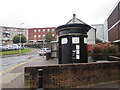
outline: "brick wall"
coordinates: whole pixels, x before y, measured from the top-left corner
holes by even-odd
[[[43,88],[64,88],[73,87],[91,84],[95,84],[105,82],[117,80],[120,80],[120,73],[117,71],[120,71],[120,67],[118,67],[120,64],[120,62],[105,62],[103,63],[89,63],[73,64],[60,65],[44,66],[29,67],[25,67],[25,87],[34,88],[38,88],[38,69],[43,68]]]

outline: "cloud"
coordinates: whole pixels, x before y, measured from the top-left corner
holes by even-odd
[[[78,18],[89,24],[94,24],[101,23],[106,19],[108,14],[113,7],[117,0],[2,0],[1,3],[0,7],[0,11],[2,12],[0,19],[1,25],[8,26],[15,26],[17,27],[21,24],[19,23],[25,22],[24,27],[43,27],[56,26],[67,23],[72,17],[72,14],[75,13],[76,13],[77,17]]]

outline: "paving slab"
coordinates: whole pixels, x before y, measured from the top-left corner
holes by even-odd
[[[2,78],[2,82],[0,84],[10,83],[10,82],[16,78],[21,74],[23,73],[10,73],[6,75],[1,78],[0,77],[0,82]]]

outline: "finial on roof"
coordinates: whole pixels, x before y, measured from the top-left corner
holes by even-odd
[[[75,23],[76,15],[74,12],[73,17],[73,23]]]
[[[76,19],[76,14],[74,12],[73,17],[67,24],[77,24],[75,23],[79,24],[77,23],[82,24],[87,24],[81,20],[77,18]]]
[[[74,13],[73,16],[74,17],[77,15]]]

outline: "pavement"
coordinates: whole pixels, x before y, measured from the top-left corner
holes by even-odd
[[[75,88],[103,88],[110,89],[110,88],[114,90],[115,88],[119,88],[120,90],[120,80],[116,81],[113,81],[101,83],[93,84],[89,85],[85,85],[77,87]]]

